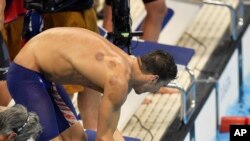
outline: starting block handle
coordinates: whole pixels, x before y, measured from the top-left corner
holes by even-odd
[[[213,5],[226,7],[230,10],[231,16],[231,27],[230,27],[232,39],[235,40],[237,40],[238,36],[238,31],[239,27],[241,27],[244,23],[244,19],[243,21],[244,15],[244,7],[243,3],[239,0],[239,18],[237,14],[238,13],[238,9],[236,8],[235,10],[234,7],[232,5],[225,1],[217,0],[203,0],[203,2],[201,3]]]
[[[185,69],[188,73],[190,77],[191,82],[186,91],[183,86],[182,86],[177,83],[169,83],[167,86],[167,87],[174,88],[178,89],[181,93],[181,110],[180,117],[184,124],[187,124],[189,121],[195,109],[196,97],[196,83],[194,74],[190,69],[186,67],[186,69]]]

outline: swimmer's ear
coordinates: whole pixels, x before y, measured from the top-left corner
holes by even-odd
[[[5,141],[14,141],[17,135],[16,133],[12,132],[11,133],[7,135],[7,140]]]

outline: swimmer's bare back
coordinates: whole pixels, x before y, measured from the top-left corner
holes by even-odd
[[[61,27],[59,28],[53,28],[45,31],[36,36],[29,41],[23,48],[19,53],[15,59],[14,62],[28,69],[43,73],[46,77],[52,81],[57,82],[64,84],[72,83],[77,84],[84,85],[102,92],[104,85],[108,80],[110,84],[115,83],[117,75],[124,74],[129,74],[130,57],[122,50],[115,46],[98,34],[94,32],[85,29],[72,27]]]

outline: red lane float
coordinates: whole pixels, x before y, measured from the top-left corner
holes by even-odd
[[[230,130],[230,125],[250,125],[250,117],[234,116],[224,116],[226,117],[222,117],[221,120],[220,132],[229,132]]]

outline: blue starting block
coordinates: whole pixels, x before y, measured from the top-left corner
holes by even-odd
[[[131,46],[131,54],[136,56],[140,56],[153,51],[154,50],[163,50],[169,52],[173,57],[176,63],[182,65],[187,66],[188,63],[194,54],[195,53],[193,49],[186,48],[177,46],[162,44],[157,43],[153,42],[143,41],[132,41]]]
[[[90,130],[85,130],[85,132],[87,135],[87,137],[88,141],[95,141],[96,135],[96,131]],[[142,141],[140,139],[136,138],[135,138],[124,136],[125,141]]]
[[[176,63],[180,65],[187,66],[188,64],[195,52],[194,49],[187,48],[173,45],[169,45],[152,42],[146,41],[138,41],[132,40],[131,45],[131,54],[137,56],[141,56],[145,54],[153,51],[159,49],[159,50],[163,50],[170,53],[173,57]],[[104,29],[100,27],[99,30],[99,34],[105,37],[107,34],[108,33]],[[126,47],[123,51],[128,52]]]

